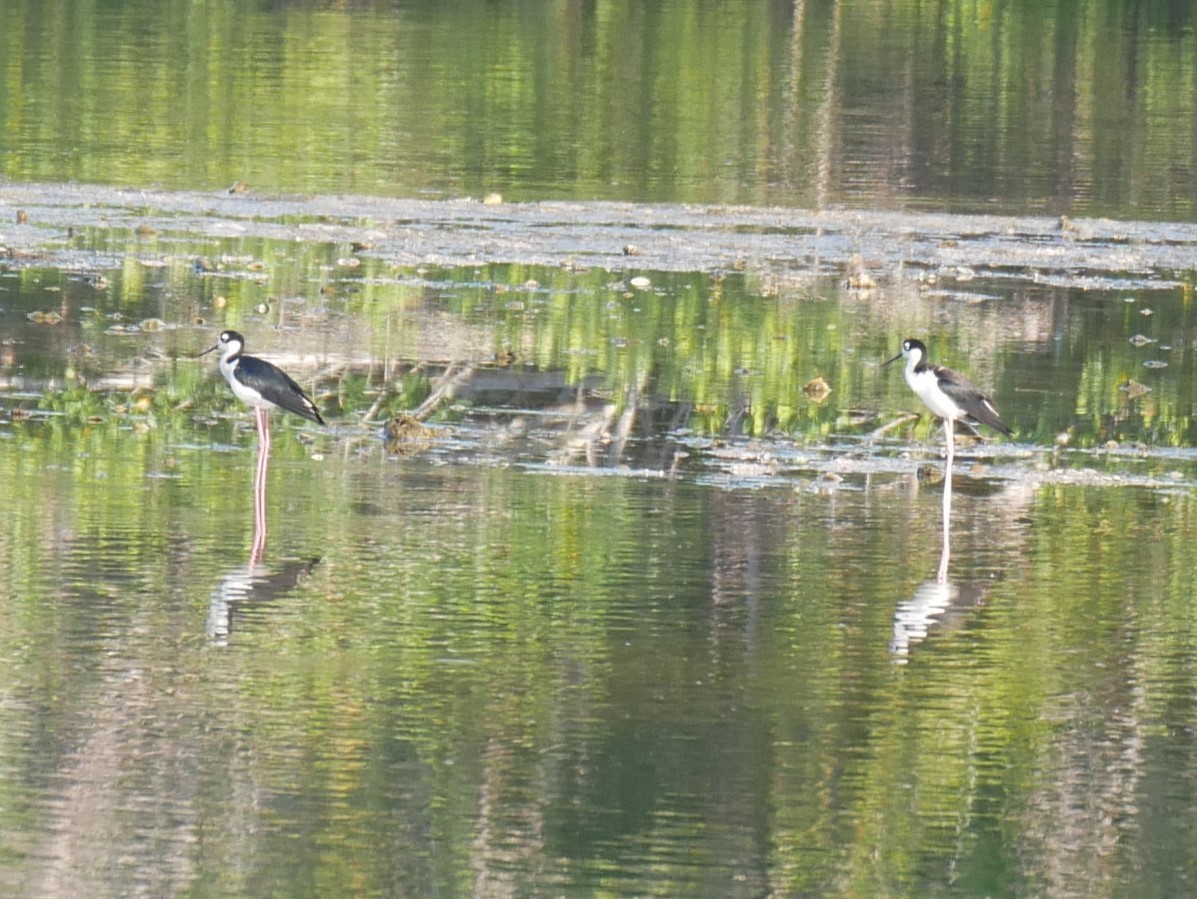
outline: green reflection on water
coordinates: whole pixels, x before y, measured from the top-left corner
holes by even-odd
[[[1066,870],[1082,884],[1170,885],[1192,853],[1185,833],[1193,798],[1175,784],[1191,762],[1185,697],[1193,693],[1193,589],[1197,519],[1191,498],[1152,491],[1068,487],[958,495],[952,578],[973,599],[951,612],[895,667],[889,651],[895,606],[936,570],[939,494],[909,491],[903,478],[852,478],[834,497],[775,488],[726,491],[684,481],[533,474],[514,469],[361,458],[315,458],[285,430],[276,436],[269,496],[268,569],[302,558],[320,561],[285,591],[240,605],[224,642],[203,636],[209,601],[224,576],[243,567],[250,545],[253,452],[246,448],[215,452],[192,435],[69,429],[32,421],[0,440],[7,523],[0,537],[3,685],[3,826],[20,884],[44,885],[48,867],[119,891],[125,872],[164,891],[202,884],[215,895],[293,891],[301,885],[351,883],[355,893],[453,891],[494,879],[524,892],[597,889],[611,878],[664,894],[815,891],[837,882],[847,889],[922,892],[951,883],[967,894],[1015,895]],[[1095,844],[1122,847],[1090,868]],[[1101,814],[1074,828],[1077,804]]]
[[[1191,309],[1187,292],[1060,289],[979,277],[968,291],[938,295],[913,278],[868,295],[822,277],[778,284],[756,274],[508,265],[397,267],[330,241],[197,238],[186,228],[150,232],[83,226],[64,236],[90,273],[27,266],[0,279],[3,528],[0,532],[0,797],[0,883],[18,893],[366,894],[612,892],[666,895],[1184,893],[1193,863],[1193,509],[1183,455],[1136,458],[1126,445],[1193,446]],[[1156,9],[947,6],[933,18],[903,4],[657,5],[405,7],[395,12],[137,3],[119,6],[7,4],[0,39],[0,168],[7,176],[219,188],[244,177],[257,189],[771,202],[955,205],[1190,217],[1192,47]],[[937,360],[963,367],[994,393],[1024,446],[1119,447],[1122,455],[1032,455],[1008,481],[963,472],[951,572],[962,598],[894,665],[894,612],[932,576],[938,556],[938,493],[887,470],[822,482],[768,472],[769,453],[858,439],[914,404],[898,372],[875,368],[908,335],[926,336]],[[252,434],[211,365],[189,359],[229,325],[313,386],[335,427],[322,431],[276,420],[266,567],[307,566],[284,589],[235,604],[225,640],[204,633],[219,587],[244,571],[252,536]],[[552,410],[580,394],[638,416],[644,443],[743,448],[751,471],[711,486],[685,467],[669,480],[645,474],[546,475],[551,427],[514,427],[522,412]],[[413,409],[456,367],[474,371],[432,415],[445,431],[408,458],[388,458],[358,418]],[[1028,472],[1073,465],[1181,476],[1178,491],[1037,485]],[[801,391],[817,375],[833,390],[820,404]],[[927,416],[900,435],[936,439]],[[109,251],[117,262],[96,279],[92,259]]]
[[[11,62],[0,75],[0,172],[17,180],[77,181],[212,190],[245,180],[259,191],[454,196],[499,191],[515,200],[558,198],[771,204],[824,208],[829,204],[1005,210],[1183,219],[1194,215],[1192,70],[1191,10],[1152,3],[1129,11],[1113,0],[1075,5],[1019,4],[990,8],[952,1],[930,16],[919,3],[725,4],[600,2],[563,8],[555,4],[427,3],[326,8],[304,4],[128,3],[119,4],[7,2],[0,55]]]
[[[669,272],[491,263],[465,267],[400,266],[332,244],[254,239],[201,243],[203,265],[197,268],[194,243],[178,242],[170,253],[141,251],[112,232],[93,231],[87,238],[90,250],[127,260],[101,276],[32,266],[4,273],[0,290],[14,330],[3,357],[10,406],[67,415],[72,423],[187,428],[193,419],[237,409],[209,362],[193,359],[226,326],[246,332],[251,348],[303,377],[326,413],[347,427],[367,414],[377,424],[433,398],[427,413],[434,422],[456,422],[494,410],[533,409],[564,416],[571,403],[595,422],[601,407],[612,422],[631,414],[637,437],[679,434],[792,438],[806,444],[867,437],[909,409],[920,413],[919,421],[889,435],[935,441],[935,424],[908,392],[898,367],[880,368],[904,336],[923,335],[935,361],[962,368],[992,393],[1020,443],[1066,450],[1052,465],[1095,464],[1094,449],[1189,448],[1197,442],[1192,371],[1194,336],[1188,290],[1182,285],[1149,290],[1043,288],[976,277],[966,291],[946,292],[917,274],[876,291],[855,290],[830,277],[783,278],[742,272]]]

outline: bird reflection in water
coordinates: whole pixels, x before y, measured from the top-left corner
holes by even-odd
[[[889,647],[896,663],[906,663],[911,647],[926,638],[932,627],[947,627],[959,622],[960,614],[982,603],[990,585],[986,580],[956,584],[949,579],[950,546],[950,522],[952,499],[952,474],[950,466],[945,472],[941,554],[935,578],[919,585],[911,598],[898,603],[893,619],[893,637]]]
[[[943,423],[946,453],[942,515],[942,542],[940,559],[934,580],[921,584],[911,599],[899,603],[894,616],[894,637],[890,647],[899,661],[904,661],[911,643],[925,638],[930,626],[942,616],[960,596],[961,590],[949,581],[951,504],[955,439],[954,424],[957,420],[975,432],[972,422],[979,422],[1006,436],[1011,436],[1011,429],[1002,421],[992,400],[960,373],[928,361],[926,347],[921,341],[910,338],[903,341],[900,353],[882,364],[888,365],[900,359],[906,362],[904,376],[909,387]]]
[[[944,482],[941,555],[935,579],[921,584],[916,590],[913,597],[899,603],[894,616],[894,633],[890,648],[899,661],[904,661],[912,643],[922,640],[935,620],[945,612],[957,595],[957,588],[947,579],[950,557],[950,514],[952,498],[952,474],[951,457],[949,453],[949,462],[946,468]]]
[[[320,557],[284,561],[275,570],[263,563],[267,533],[266,492],[269,446],[259,443],[254,485],[254,525],[253,538],[247,566],[234,568],[221,580],[210,601],[206,631],[207,637],[223,645],[232,630],[233,620],[238,608],[246,608],[251,603],[257,606],[275,599],[295,587],[320,561]]]
[[[253,408],[258,439],[258,453],[254,479],[254,534],[248,564],[244,570],[238,568],[226,575],[211,600],[206,631],[209,637],[222,640],[229,635],[234,610],[238,604],[267,600],[292,587],[319,562],[319,558],[286,563],[275,573],[262,564],[267,538],[266,487],[271,440],[268,413],[278,407],[323,426],[324,422],[316,405],[290,376],[271,362],[244,353],[245,338],[237,331],[227,330],[220,333],[218,342],[199,356],[220,350],[220,370],[235,395]]]

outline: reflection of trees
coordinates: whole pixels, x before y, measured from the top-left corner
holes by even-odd
[[[953,578],[973,572],[988,590],[982,604],[949,607],[900,668],[887,653],[895,592],[934,571],[939,549],[939,493],[878,478],[826,490],[796,482],[730,490],[677,479],[531,474],[479,464],[346,463],[347,478],[276,448],[301,503],[272,521],[272,541],[322,545],[328,558],[291,602],[257,605],[221,650],[200,638],[209,586],[249,542],[248,454],[188,457],[188,490],[146,483],[163,459],[157,433],[136,444],[102,429],[63,442],[47,427],[37,452],[0,453],[10,519],[0,538],[7,622],[3,744],[12,795],[50,795],[33,826],[13,801],[3,813],[10,834],[43,828],[28,857],[49,860],[34,886],[63,890],[125,865],[152,887],[175,893],[200,879],[243,887],[356,880],[377,892],[527,894],[636,869],[657,884],[732,883],[749,895],[813,893],[830,882],[864,895],[961,875],[1028,884],[1102,886],[1133,864],[1167,876],[1190,851],[1191,790],[1163,780],[1191,762],[1193,503],[1148,491],[997,487],[962,467],[954,495]],[[191,493],[245,498],[208,507]]]
[[[1120,870],[1125,863],[1123,846],[1134,841],[1144,822],[1141,791],[1146,772],[1143,687],[1131,681],[1124,683],[1109,683],[1107,692],[1094,693],[1086,689],[1067,691],[1048,702],[1043,714],[1051,726],[1051,736],[1038,747],[1031,767],[1036,771],[1035,785],[1025,800],[1025,809],[1020,818],[1022,867],[1047,883],[1046,897],[1110,894],[1109,885],[1121,881]]]
[[[498,186],[517,196],[798,205],[825,210],[829,204],[926,202],[1040,211],[1190,219],[1194,198],[1192,75],[1195,49],[1179,38],[1193,22],[1185,4],[1009,5],[983,9],[955,0],[930,6],[796,0],[785,4],[742,4],[717,10],[689,5],[571,4],[564,10],[524,16],[515,8],[420,7],[395,16],[379,9],[290,17],[239,5],[186,19],[149,15],[103,30],[70,28],[67,17],[37,14],[37,3],[14,6],[2,50],[15,64],[2,74],[0,95],[23,98],[10,112],[4,174],[16,180],[92,181],[208,188],[246,177],[259,192],[482,194]],[[141,67],[107,67],[96,44],[143,47]],[[49,45],[72,63],[66,74],[39,50]],[[114,135],[136,135],[138,152],[130,152]],[[147,86],[166,80],[179,89],[155,93]],[[87,90],[63,92],[63,78]],[[1144,159],[1156,176],[1142,176]]]
[[[503,414],[528,398],[561,438],[555,454],[563,461],[613,465],[646,448],[642,437],[686,429],[701,435],[796,438],[814,443],[835,435],[868,432],[910,403],[900,378],[884,378],[874,366],[903,334],[920,333],[975,371],[1027,442],[1089,449],[1115,441],[1182,447],[1197,442],[1197,391],[1191,354],[1182,351],[1197,335],[1172,287],[1130,305],[1107,268],[1108,291],[1030,282],[1034,262],[1044,259],[1031,235],[981,239],[969,249],[957,242],[929,249],[933,232],[903,240],[886,219],[867,238],[888,243],[884,260],[891,282],[868,292],[848,290],[833,277],[793,275],[775,296],[768,280],[755,274],[655,273],[652,291],[630,292],[623,277],[608,271],[567,271],[516,265],[400,276],[377,261],[360,266],[366,283],[350,316],[300,314],[296,304],[277,303],[258,332],[263,353],[312,380],[326,405],[345,418],[382,423],[395,414],[426,413],[447,422],[489,407]],[[81,343],[87,332],[78,321],[120,316],[129,297],[119,294],[93,314],[79,311],[90,298],[77,285],[54,295],[66,319],[53,327],[27,325],[31,337],[14,342],[2,385],[12,391],[45,393],[30,405],[90,426],[191,428],[195,419],[230,406],[209,368],[188,359],[200,342],[183,329]],[[208,275],[200,282],[207,304],[215,291],[228,289],[231,317],[251,317],[268,284],[251,291],[240,280],[215,286]],[[1146,232],[1131,261],[1160,273],[1179,263],[1161,232]],[[1093,253],[1053,231],[1050,257],[1066,251],[1069,266],[1083,266]],[[1013,255],[1017,278],[978,278],[967,263],[984,260],[995,266]],[[325,250],[307,245],[294,270],[278,281],[321,271]],[[44,302],[34,270],[18,283],[17,309]],[[195,275],[168,272],[160,290],[184,295]],[[826,380],[831,392],[817,401],[802,388],[816,377]],[[668,471],[675,456],[667,452],[643,464]],[[136,314],[158,309],[167,299],[159,294]],[[251,242],[244,249],[277,255],[268,245]],[[1111,224],[1100,240],[1115,240]]]

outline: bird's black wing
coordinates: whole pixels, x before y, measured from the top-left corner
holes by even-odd
[[[262,359],[242,356],[238,364],[238,376],[241,381],[258,392],[266,400],[285,410],[320,424],[325,424],[315,404],[307,396],[302,389],[290,376],[273,364]]]
[[[1006,436],[1011,436],[1012,432],[1006,424],[1002,421],[994,403],[963,375],[951,369],[941,366],[933,366],[933,370],[937,377],[940,389],[949,397],[970,417],[981,423]]]

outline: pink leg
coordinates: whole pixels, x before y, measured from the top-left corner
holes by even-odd
[[[255,423],[259,440],[259,445],[264,448],[264,452],[269,453],[271,440],[270,439],[268,411],[254,407]]]
[[[943,584],[947,582],[950,553],[950,521],[952,497],[952,468],[954,457],[954,429],[952,419],[944,419],[945,438],[947,449],[943,501],[942,540],[942,548],[940,564],[937,573],[937,583]]]
[[[254,485],[254,537],[250,560],[251,571],[260,561],[266,545],[267,526],[265,500],[270,441],[267,413],[255,407],[255,422],[258,431],[259,443]]]
[[[260,562],[265,547],[267,530],[266,508],[265,504],[268,461],[268,453],[264,446],[260,444],[256,468],[254,486],[254,536],[250,562],[251,569]]]

